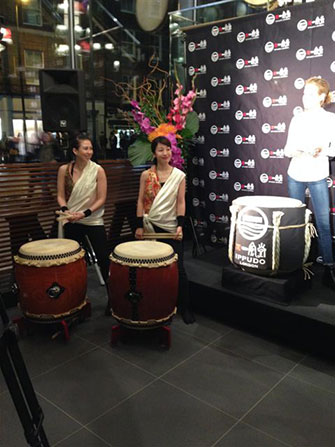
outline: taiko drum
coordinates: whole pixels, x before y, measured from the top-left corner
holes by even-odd
[[[135,328],[152,328],[163,324],[171,319],[176,312],[178,285],[178,277],[177,256],[170,245],[161,242],[151,241],[133,241],[117,245],[110,257],[109,295],[113,315],[121,324]]]
[[[84,257],[84,251],[76,241],[65,239],[46,239],[26,243],[20,247],[18,255],[14,257],[16,282],[19,288],[19,300],[22,311],[26,317],[43,320],[63,318],[80,310],[86,304],[87,276],[86,263]]]

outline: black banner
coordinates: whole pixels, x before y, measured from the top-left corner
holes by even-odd
[[[196,74],[197,98],[195,105],[200,121],[200,125],[195,152],[191,164],[190,192],[192,199],[191,207],[196,227],[205,228],[208,236],[213,243],[226,243],[229,229],[229,205],[238,196],[253,195],[287,196],[287,171],[289,159],[283,157],[288,129],[292,116],[302,111],[302,96],[304,80],[312,76],[321,76],[329,81],[332,91],[335,87],[335,0],[325,0],[224,21],[217,24],[197,27],[186,31],[187,72],[190,77]],[[333,174],[329,179],[332,205],[331,212],[335,217],[334,190]],[[335,111],[334,103],[327,110]]]

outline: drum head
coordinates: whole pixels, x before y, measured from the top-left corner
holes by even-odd
[[[133,242],[128,242],[117,245],[110,257],[112,261],[126,265],[142,267],[158,267],[170,264],[176,260],[176,256],[171,246],[162,242],[150,241],[131,241]]]
[[[84,256],[84,252],[76,241],[67,239],[47,239],[43,240],[32,241],[21,246],[19,250],[18,255],[14,257],[15,261],[20,264],[34,265],[39,267],[42,266],[48,266],[66,264],[74,261]]]
[[[286,197],[276,196],[252,196],[254,197],[247,196],[243,196],[236,199],[231,202],[235,205],[246,206],[250,207],[271,208],[294,208],[305,207],[305,205],[299,200]]]

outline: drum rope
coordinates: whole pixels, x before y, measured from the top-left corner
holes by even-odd
[[[231,227],[232,231],[230,231],[229,238],[228,251],[228,255],[229,259],[233,264],[233,249],[235,237],[236,223],[236,219],[239,208],[239,207],[235,205],[231,205],[229,209],[230,209],[231,215]]]
[[[284,214],[283,212],[279,211],[275,211],[272,213],[273,227],[272,252],[272,270],[275,274],[277,272],[279,267],[280,249],[280,225],[281,219]]]
[[[149,329],[153,326],[154,326],[165,323],[170,320],[171,320],[174,315],[175,315],[177,311],[177,307],[175,307],[173,311],[168,315],[167,316],[160,319],[138,320],[135,321],[127,318],[121,317],[112,311],[112,316],[118,321],[122,324],[126,324],[132,327],[132,328],[136,328],[136,325],[138,328],[145,329]]]

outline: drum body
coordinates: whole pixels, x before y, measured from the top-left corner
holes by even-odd
[[[16,281],[18,285],[20,306],[24,315],[29,318],[41,320],[51,320],[60,319],[78,311],[86,304],[87,276],[86,264],[84,258],[84,252],[76,241],[64,239],[47,239],[30,242],[21,246],[18,255],[14,257]]]
[[[163,324],[171,319],[176,311],[176,307],[178,288],[178,277],[177,256],[170,245],[164,243],[152,241],[136,241],[119,244],[110,256],[109,295],[113,315],[121,324],[135,328],[152,328]]]
[[[230,210],[232,215],[229,242],[229,257],[231,262],[244,270],[261,275],[273,275],[292,272],[302,268],[308,257],[310,246],[310,212],[302,202],[298,200],[284,197],[268,196],[259,196],[249,197],[243,196],[233,201]]]

